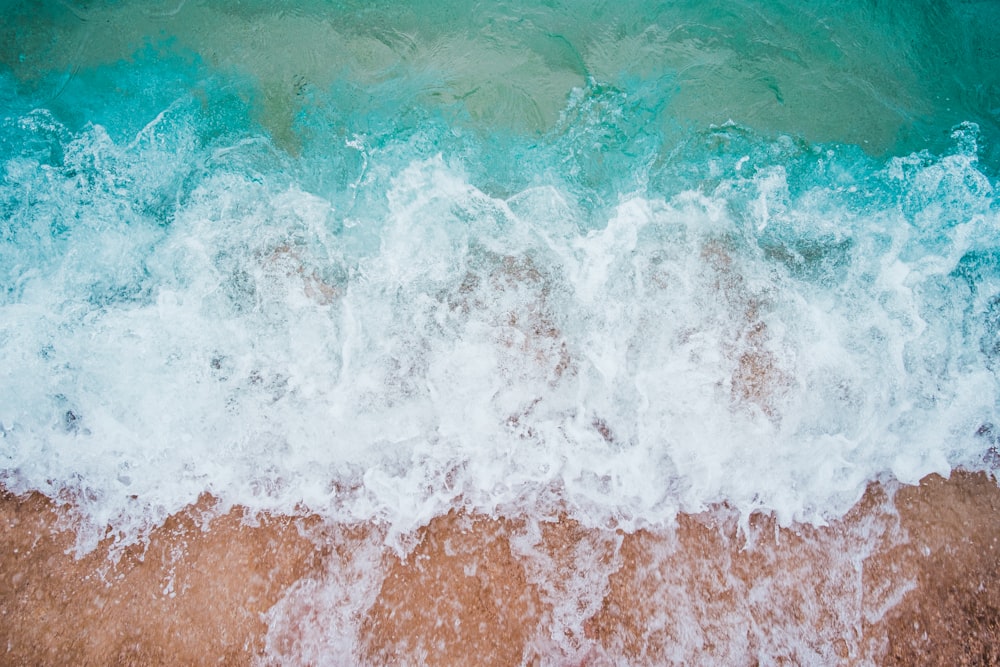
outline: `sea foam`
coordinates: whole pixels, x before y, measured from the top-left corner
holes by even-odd
[[[633,528],[726,501],[744,512],[774,511],[780,519],[819,522],[848,510],[871,480],[892,476],[910,484],[929,473],[984,466],[996,421],[997,212],[993,182],[979,169],[975,125],[959,126],[948,154],[916,153],[879,162],[848,146],[808,144],[783,135],[768,140],[733,124],[706,129],[685,142],[670,160],[633,160],[630,172],[604,170],[604,155],[588,148],[607,127],[588,119],[597,104],[606,116],[626,99],[589,87],[572,95],[563,122],[542,142],[511,141],[527,169],[501,186],[483,168],[493,140],[434,121],[403,133],[347,136],[334,127],[296,158],[275,147],[266,134],[243,130],[206,134],[206,108],[182,94],[129,136],[116,137],[93,122],[73,129],[42,109],[7,119],[3,186],[2,423],[5,485],[72,499],[94,527],[110,523],[130,538],[207,491],[229,504],[286,512],[304,508],[341,520],[381,519],[402,534],[456,505],[491,512],[529,502],[564,503],[585,523]],[[656,145],[626,143],[611,158],[660,150]]]

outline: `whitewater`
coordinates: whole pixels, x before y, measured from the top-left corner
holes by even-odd
[[[721,503],[814,524],[841,515],[859,499],[868,482],[891,477],[907,483],[955,468],[987,469],[995,460],[1000,332],[1000,231],[996,193],[996,98],[931,118],[917,92],[870,91],[876,80],[832,77],[839,64],[859,61],[872,28],[843,45],[844,25],[814,24],[824,35],[798,36],[777,5],[763,5],[749,35],[780,27],[785,46],[690,20],[694,5],[656,13],[639,3],[601,25],[565,25],[570,8],[480,9],[458,21],[385,6],[383,15],[321,5],[286,13],[188,2],[173,16],[139,4],[49,7],[52,17],[22,17],[4,52],[0,264],[0,449],[5,487],[71,499],[91,526],[113,525],[127,542],[204,493],[258,510],[315,512],[337,521],[379,519],[403,534],[455,506],[487,512],[564,504],[585,524],[633,529]],[[827,74],[842,87],[825,113],[816,107],[815,77]],[[939,65],[913,46],[909,69]],[[111,19],[121,26],[113,39],[97,37]]]

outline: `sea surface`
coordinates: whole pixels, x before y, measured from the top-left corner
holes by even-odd
[[[380,523],[391,543],[453,508],[488,514],[567,514],[584,526],[632,530],[717,506],[820,525],[843,516],[873,480],[911,482],[958,467],[991,471],[998,465],[1000,342],[1000,4],[987,1],[484,2],[41,1],[4,3],[0,25],[0,481],[10,492],[40,491],[77,508],[80,552],[93,548],[109,524],[121,544],[133,543],[168,516],[209,492],[226,506]]]

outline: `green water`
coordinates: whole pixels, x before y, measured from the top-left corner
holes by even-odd
[[[195,58],[220,71],[250,77],[253,112],[285,149],[296,150],[304,139],[295,130],[295,118],[316,102],[313,95],[350,82],[352,94],[368,104],[392,100],[402,116],[410,106],[436,108],[455,122],[485,132],[509,129],[542,134],[556,126],[572,90],[592,81],[628,92],[666,143],[692,130],[732,122],[768,135],[786,133],[812,142],[857,144],[873,155],[903,154],[922,149],[941,151],[954,124],[977,122],[985,136],[986,161],[995,166],[1000,115],[1000,41],[995,37],[1000,8],[995,2],[667,2],[488,2],[209,2],[170,0],[163,2],[6,2],[0,62],[43,101],[60,97],[69,79],[85,70],[129,59],[148,47]],[[122,90],[124,97],[143,92]]]

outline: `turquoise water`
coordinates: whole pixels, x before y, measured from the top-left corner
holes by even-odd
[[[172,1],[7,3],[0,35],[0,466],[6,487],[72,498],[95,527],[111,521],[126,542],[207,490],[227,502],[284,511],[305,507],[335,519],[383,519],[401,533],[458,504],[487,511],[545,512],[562,502],[584,523],[637,527],[725,501],[745,512],[775,511],[780,520],[824,521],[848,510],[870,480],[895,478],[911,484],[928,473],[996,465],[1000,356],[1000,230],[996,189],[1000,152],[1000,4],[979,2],[680,3],[281,3]]]

